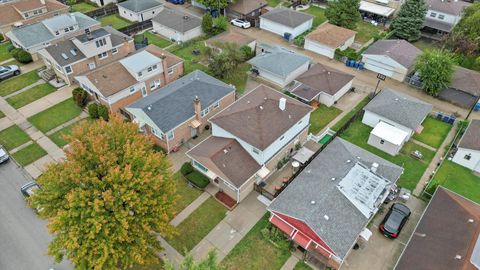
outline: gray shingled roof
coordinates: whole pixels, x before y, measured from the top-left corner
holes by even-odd
[[[313,19],[313,16],[305,13],[300,12],[285,8],[277,8],[272,10],[261,16],[261,18],[265,19],[293,28],[297,27],[306,22]]]
[[[415,98],[395,91],[390,89],[386,89],[381,92],[365,106],[364,110],[369,111],[409,128],[415,130],[419,127],[425,118],[430,112],[432,109],[432,105]]]
[[[417,56],[421,54],[422,51],[410,43],[404,40],[396,39],[398,40],[380,40],[376,42],[367,49],[363,54],[366,55],[370,54],[373,55],[384,55],[388,56],[408,69],[414,65]]]
[[[147,116],[160,128],[162,132],[168,132],[180,124],[186,121],[195,115],[193,104],[194,99],[197,95],[201,101],[202,110],[212,105],[228,94],[235,91],[233,87],[208,75],[201,71],[196,70],[158,90],[150,95],[128,106],[127,108],[137,108],[142,109]]]
[[[153,18],[152,17],[152,21],[160,24],[174,30],[178,32],[184,33],[188,31],[201,26],[201,19],[191,14],[185,13],[178,10],[164,9]]]
[[[478,150],[480,150],[480,120],[472,120],[461,139],[458,145],[458,147],[469,149]]]
[[[343,259],[355,242],[358,235],[367,224],[369,219],[360,212],[354,204],[347,199],[339,190],[337,185],[348,173],[354,167],[357,162],[369,168],[375,163],[379,164],[376,174],[394,183],[403,172],[402,168],[338,137],[323,150],[269,206],[268,210],[283,214],[305,222],[335,253],[339,258]],[[327,221],[324,217],[326,214],[329,218]],[[313,206],[311,201],[316,201]]]
[[[163,5],[160,1],[156,0],[129,0],[117,4],[117,5],[134,12],[141,12],[158,6],[162,6]]]
[[[426,3],[429,10],[431,10],[445,13],[457,16],[461,15],[464,9],[470,5],[472,4],[465,1],[453,0],[427,0]]]
[[[293,52],[285,48],[278,46],[274,46],[266,49],[264,52],[249,60],[248,63],[254,66],[259,69],[261,69],[285,78],[286,77],[303,65],[308,62],[310,62],[310,58],[306,56],[299,54]]]

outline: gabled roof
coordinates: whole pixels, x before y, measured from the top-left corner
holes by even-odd
[[[408,69],[415,64],[416,57],[422,53],[422,51],[410,43],[404,40],[396,39],[398,40],[379,40],[369,47],[362,55],[384,55],[389,57]]]
[[[378,163],[377,173],[369,172],[373,177],[382,179],[394,183],[403,172],[402,168],[371,153],[342,139],[337,137],[315,158],[311,162],[294,180],[269,206],[267,210],[289,216],[303,222],[317,234],[333,251],[342,260],[354,244],[360,232],[364,229],[371,217],[366,217],[352,201],[339,190],[339,184],[349,173],[354,167],[361,166],[366,168],[364,172],[367,176],[373,163]],[[376,200],[376,207],[383,202]]]
[[[475,150],[480,150],[480,120],[471,120],[471,121],[461,139],[458,145],[458,147]]]
[[[423,27],[427,27],[439,30],[446,32],[449,32],[453,29],[454,25],[446,22],[433,19],[426,17],[423,24]]]
[[[22,10],[28,10],[35,9],[36,7],[40,8],[42,5],[40,0],[23,0],[21,1],[14,1],[16,2],[2,4],[0,11],[0,26],[3,25],[12,24],[16,22],[20,22],[25,20],[17,11],[17,9],[21,11]],[[52,13],[58,10],[68,10],[69,6],[63,4],[57,1],[51,0],[45,0],[45,5],[47,8],[47,12]],[[28,19],[35,18],[33,17]]]
[[[418,99],[390,89],[385,89],[379,93],[365,106],[364,110],[369,111],[390,120],[409,128],[415,130],[419,127],[425,118],[431,111],[433,106]]]
[[[268,47],[264,52],[249,60],[248,63],[258,68],[269,72],[284,78],[291,74],[291,73],[310,61],[309,57],[299,54],[293,52],[285,48],[278,46]]]
[[[346,28],[341,27],[328,23],[324,23],[317,28],[306,36],[306,38],[315,42],[326,45],[332,48],[336,48],[340,47],[344,45],[346,41],[355,36],[357,32]]]
[[[126,0],[128,1],[121,2],[117,4],[117,5],[129,10],[133,12],[140,12],[154,8],[163,6],[163,5],[160,1],[156,0]]]
[[[398,262],[395,269],[400,270],[408,270],[412,269],[421,270],[439,269],[460,270],[477,270],[480,266],[479,258],[480,254],[480,242],[479,238],[480,228],[480,205],[440,186],[434,194]],[[461,258],[456,258],[457,254]]]
[[[307,71],[305,72],[296,79],[296,87],[290,92],[303,100],[310,101],[316,97],[322,92],[327,94],[333,96],[347,84],[354,79],[354,76],[344,72],[326,66],[318,63],[313,66]]]
[[[456,67],[451,83],[449,87],[455,89],[468,93],[475,96],[480,96],[480,73],[476,71],[471,70],[461,67]]]
[[[312,108],[305,104],[264,85],[260,85],[245,95],[230,106],[211,118],[210,121],[218,126],[251,145],[261,150],[265,149],[284,134],[288,130],[299,122],[303,117],[311,112]],[[279,100],[284,97],[286,101],[285,111],[279,108]]]
[[[227,95],[235,91],[234,87],[229,85],[198,70],[196,70],[156,91],[150,95],[128,106],[127,109],[141,109],[157,126],[161,131],[165,133],[173,129],[182,123],[195,116],[193,102],[195,97],[199,97],[202,110],[212,105]]]
[[[174,30],[178,32],[183,33],[201,26],[201,19],[196,16],[178,10],[174,10],[165,8],[152,19],[152,21],[160,24],[166,27]]]
[[[297,27],[308,21],[313,19],[312,15],[292,10],[292,9],[285,8],[276,8],[259,17],[261,18],[269,20],[288,27],[293,28]]]
[[[464,8],[465,8],[471,4],[464,1],[458,0],[428,0],[426,1],[428,9],[431,10],[441,12],[452,15],[459,16],[462,14]]]
[[[237,0],[227,6],[227,9],[241,14],[243,15],[247,15],[252,12],[256,10],[264,7],[268,5],[268,3],[264,0]]]

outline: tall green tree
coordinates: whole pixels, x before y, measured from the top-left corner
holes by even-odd
[[[416,71],[419,73],[422,83],[422,87],[424,91],[430,95],[434,96],[438,96],[439,92],[443,90],[448,87],[451,82],[453,76],[454,70],[454,66],[455,62],[454,57],[451,53],[437,49],[432,50],[428,50],[419,56],[417,58],[415,66]]]
[[[480,3],[475,3],[465,8],[464,14],[462,18],[459,22],[454,28],[449,36],[447,44],[453,51],[458,53],[470,55],[474,54],[478,55],[480,47]]]
[[[48,253],[58,262],[67,257],[75,266],[75,269],[95,270],[114,269],[128,269],[134,265],[141,265],[159,263],[156,253],[162,249],[156,237],[157,232],[167,237],[175,233],[169,222],[174,215],[175,191],[176,187],[170,171],[170,164],[165,156],[154,151],[151,140],[138,132],[138,126],[132,123],[126,123],[119,116],[111,115],[109,122],[98,120],[93,123],[85,122],[74,128],[72,135],[67,137],[70,146],[66,153],[66,159],[59,163],[51,165],[37,181],[43,189],[37,191],[32,198],[32,203],[48,221],[48,227],[53,239],[49,246]]]
[[[424,0],[407,0],[402,6],[397,16],[394,20],[392,24],[391,28],[395,30],[395,35],[403,39],[410,41],[415,41],[420,39],[421,35],[421,31],[420,31],[423,26],[424,21],[427,10],[427,6]]]
[[[245,54],[240,49],[237,44],[233,43],[228,43],[224,44],[217,44],[215,45],[221,48],[221,52],[215,52],[215,50],[211,50],[207,51],[209,62],[208,66],[210,71],[215,78],[223,79],[231,77],[237,70],[239,65],[245,61]]]
[[[192,256],[190,255],[186,257],[185,258],[180,267],[178,270],[219,270],[220,268],[218,267],[216,251],[212,250],[208,253],[207,258],[206,258],[198,263],[194,261]],[[165,265],[165,270],[177,270],[174,266],[174,265],[169,262],[168,261]]]
[[[325,11],[325,15],[329,21],[331,23],[338,26],[350,29],[355,29],[357,24],[361,19],[361,15],[359,11],[360,0],[340,0],[336,1],[331,1]]]
[[[197,2],[209,8],[216,10],[224,9],[229,5],[230,1],[228,0],[197,0]]]
[[[210,13],[209,14],[208,12],[204,14],[202,18],[202,25],[201,23],[202,31],[207,35],[212,33],[213,29],[213,19]]]

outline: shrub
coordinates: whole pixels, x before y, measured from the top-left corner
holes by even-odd
[[[181,174],[185,176],[193,172],[194,171],[193,167],[190,162],[185,162],[181,167],[180,172],[181,170]]]
[[[196,186],[203,189],[204,188],[210,183],[210,180],[205,176],[199,172],[198,171],[194,171],[184,177],[188,178],[186,179]]]
[[[24,50],[19,48],[15,48],[10,52],[11,54],[15,59],[21,63],[29,63],[33,61],[31,54]]]
[[[244,56],[245,61],[250,59],[254,57],[255,55],[255,51],[250,47],[246,45],[244,45],[240,47],[240,50]]]
[[[86,106],[88,99],[89,94],[81,88],[79,86],[72,91],[72,97],[73,99],[77,105],[78,106],[82,108]]]
[[[109,119],[109,112],[108,108],[104,105],[98,105],[97,110],[99,119],[100,117],[102,118],[106,121],[110,120]]]
[[[4,37],[1,33],[0,36],[0,42],[4,41]]]
[[[219,16],[215,21],[215,28],[222,32],[226,31],[228,29],[229,23],[226,17],[224,16]]]
[[[346,48],[348,49],[342,50],[344,51],[337,49],[335,51],[336,58],[338,58],[347,57],[348,59],[359,60],[361,56],[355,50],[351,48]]]
[[[6,48],[9,53],[16,48],[11,44],[9,44]]]
[[[294,40],[293,42],[296,46],[303,47],[303,46],[305,42],[305,36],[303,35],[299,35],[301,36],[297,36]]]
[[[153,150],[159,153],[166,154],[166,151],[160,146],[156,144],[153,144]]]
[[[209,34],[212,32],[213,26],[213,19],[210,13],[209,14],[208,12],[203,15],[201,27],[203,32],[208,35]]]
[[[88,112],[90,116],[90,118],[94,119],[98,119],[99,117],[98,109],[98,105],[97,103],[93,103],[88,106]]]

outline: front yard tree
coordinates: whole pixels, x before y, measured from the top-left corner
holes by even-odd
[[[427,10],[427,6],[424,0],[407,0],[402,6],[397,16],[393,22],[392,27],[395,31],[395,35],[403,39],[410,41],[415,41],[420,39],[421,35],[421,31],[420,31],[423,26],[424,21]]]
[[[155,234],[159,233],[166,237],[174,235],[174,229],[168,224],[174,214],[175,192],[175,184],[170,171],[170,164],[165,156],[154,151],[150,139],[138,132],[138,126],[132,123],[126,123],[119,116],[111,115],[109,122],[98,120],[92,123],[86,121],[78,125],[67,139],[70,144],[64,161],[50,166],[37,181],[41,187],[32,198],[32,205],[40,210],[41,217],[48,219],[48,227],[53,239],[49,246],[48,253],[58,262],[67,257],[75,266],[75,269],[95,270],[114,269],[128,269],[134,265],[141,265],[158,263],[157,252],[162,249]]]
[[[350,29],[355,29],[357,22],[359,22],[361,18],[361,15],[359,11],[360,1],[358,0],[339,0],[337,1],[330,1],[326,10],[325,11],[325,15],[329,21],[331,23],[338,26]]]
[[[435,49],[433,50],[428,50],[423,53],[419,56],[417,58],[415,66],[415,70],[419,73],[422,83],[422,87],[424,91],[430,95],[434,96],[438,95],[440,91],[448,87],[452,79],[454,70],[454,58],[452,54],[442,50]]]

